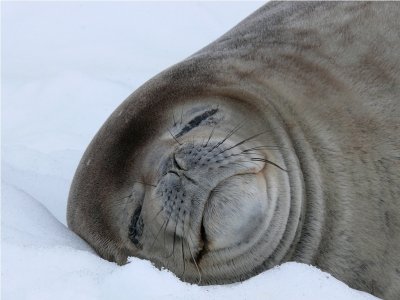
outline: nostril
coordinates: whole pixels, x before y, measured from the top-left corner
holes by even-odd
[[[168,173],[171,173],[177,175],[179,178],[179,175],[177,171],[173,170],[169,170]]]
[[[185,170],[186,172],[187,168],[186,170],[184,162],[181,159],[177,158],[175,152],[173,155],[173,159],[174,165],[177,169],[181,170]]]

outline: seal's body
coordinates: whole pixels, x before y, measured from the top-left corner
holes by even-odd
[[[123,264],[128,256],[144,257],[172,271],[183,280],[203,284],[218,284],[243,280],[280,263],[292,260],[315,265],[354,287],[388,299],[400,298],[400,54],[400,3],[277,3],[271,2],[257,11],[215,42],[147,82],[118,107],[99,131],[84,154],[71,187],[68,208],[69,227],[91,244],[102,257]]]

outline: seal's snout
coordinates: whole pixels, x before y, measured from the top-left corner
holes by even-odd
[[[242,145],[239,141],[218,139],[205,141],[192,141],[180,144],[173,148],[171,153],[165,155],[161,163],[159,179],[150,199],[147,200],[158,213],[151,219],[147,218],[144,222],[153,237],[151,244],[144,247],[160,260],[170,249],[166,246],[165,240],[172,240],[172,246],[178,240],[191,247],[193,257],[203,256],[210,251],[234,246],[242,240],[253,235],[265,209],[265,181],[262,174],[257,175],[264,167],[263,155],[255,150],[250,153],[246,152],[247,147]],[[135,235],[132,240],[136,242]]]
[[[234,172],[243,174],[248,173],[255,173],[260,171],[264,165],[263,161],[264,157],[260,152],[255,151],[249,152],[245,147],[240,147],[239,143],[234,144],[234,141],[226,141],[222,141],[207,142],[206,144],[200,143],[190,143],[182,145],[172,154],[172,164],[176,169],[188,172],[194,171],[202,173],[205,172],[213,172],[218,182],[219,175],[225,173],[224,168],[230,167]]]
[[[192,144],[181,145],[176,151],[173,155],[174,165],[179,169],[187,171],[197,169],[205,169],[209,170],[214,166],[224,161],[227,157],[229,153],[224,153],[223,149],[218,148],[216,143],[211,144],[191,143]]]

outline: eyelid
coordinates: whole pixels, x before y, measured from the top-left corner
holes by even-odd
[[[186,124],[179,133],[174,136],[177,138],[178,138],[190,131],[194,128],[198,127],[202,122],[206,120],[210,117],[217,113],[219,109],[217,108],[209,110],[208,110],[203,113],[202,114],[195,117]]]

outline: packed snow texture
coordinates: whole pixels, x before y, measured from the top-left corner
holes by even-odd
[[[313,267],[296,263],[286,263],[242,283],[220,286],[200,286],[183,283],[167,270],[158,270],[147,261],[131,258],[130,263],[122,267],[99,258],[88,245],[66,227],[66,206],[69,187],[79,160],[91,139],[110,113],[136,88],[158,72],[190,55],[218,37],[262,4],[258,2],[238,3],[158,3],[120,2],[20,3],[2,2],[2,165],[2,256],[2,299],[204,299],[365,299],[375,299],[368,294],[351,289],[343,283]]]

